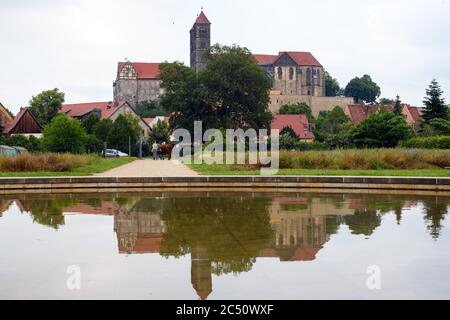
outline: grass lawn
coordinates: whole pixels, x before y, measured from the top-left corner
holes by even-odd
[[[437,168],[431,169],[414,169],[398,170],[400,169],[392,170],[385,169],[375,170],[358,170],[353,169],[347,170],[319,169],[280,169],[277,175],[286,176],[290,176],[294,175],[303,176],[400,176],[433,177],[450,177],[450,170]],[[210,165],[202,164],[200,165],[190,165],[191,168],[202,175],[260,175],[260,170],[242,170],[234,168],[228,165]]]
[[[129,163],[135,160],[135,158],[100,158],[89,165],[79,167],[67,172],[52,172],[46,171],[24,172],[0,172],[0,177],[35,177],[58,176],[89,176],[97,173],[101,173]]]

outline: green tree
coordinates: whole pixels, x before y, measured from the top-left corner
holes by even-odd
[[[368,75],[364,75],[362,78],[356,77],[349,82],[346,87],[344,92],[345,96],[349,97],[353,97],[357,103],[364,102],[371,103],[376,101],[376,99],[380,96],[381,92],[380,87],[376,83],[372,81],[371,77]]]
[[[314,133],[316,141],[323,142],[327,143],[330,148],[343,147],[348,147],[350,144],[349,134],[352,126],[351,121],[344,112],[341,107],[337,106],[331,111],[324,111],[320,112],[318,117],[316,121],[316,127]]]
[[[402,116],[398,116],[383,109],[378,112],[371,114],[367,119],[362,122],[352,130],[351,135],[353,143],[358,147],[378,148],[383,147],[396,147],[400,141],[409,139],[413,134],[412,128],[407,124]]]
[[[158,116],[168,116],[168,112],[163,108],[155,101],[145,101],[137,104],[135,108],[136,113],[142,118],[154,118]]]
[[[402,114],[402,105],[399,94],[398,96],[397,94],[396,98],[393,111],[396,116],[401,116]]]
[[[429,123],[429,125],[432,131],[432,135],[450,135],[450,121],[446,119],[438,118],[434,118],[436,119],[432,119]]]
[[[251,127],[257,129],[270,127],[272,116],[268,109],[269,99],[269,93],[272,86],[271,80],[266,74],[256,63],[249,50],[235,46],[229,47],[216,45],[211,48],[206,68],[197,75],[193,70],[180,63],[165,63],[160,66],[160,77],[165,93],[161,99],[161,105],[169,112],[173,112],[171,125],[174,129],[180,127],[190,130],[195,120],[203,121],[204,129],[213,128],[226,128],[226,129]]]
[[[124,115],[120,114],[114,122],[111,131],[110,135],[109,140],[110,145],[119,150],[128,154],[129,150],[130,143],[131,141],[131,148],[132,154],[136,152],[136,145],[141,134],[141,129],[138,122],[138,119],[128,114]]]
[[[280,148],[284,150],[293,150],[300,139],[299,137],[292,128],[291,126],[287,126],[282,129],[280,133]]]
[[[82,120],[81,123],[84,128],[88,134],[93,134],[93,129],[94,127],[100,120],[99,116],[96,114],[90,114],[90,115]]]
[[[55,89],[42,92],[36,96],[33,96],[29,102],[30,108],[30,112],[34,115],[41,125],[45,126],[47,124],[58,114],[65,100],[65,94],[59,91],[56,87]]]
[[[340,86],[338,81],[329,74],[328,71],[325,71],[325,92],[326,96],[330,97],[334,97],[342,94],[344,92],[343,91]]]
[[[281,106],[280,110],[279,111],[280,114],[302,114],[306,115],[309,121],[312,122],[314,118],[313,117],[311,108],[305,103],[296,103],[298,104],[285,105]]]
[[[445,119],[448,117],[448,107],[445,103],[445,100],[442,98],[443,92],[438,83],[436,79],[433,79],[431,83],[426,91],[426,96],[423,101],[425,108],[423,109],[422,116],[423,119],[422,124],[428,124],[432,120],[436,118],[440,118]]]
[[[388,98],[380,98],[379,100],[379,104],[385,106],[392,105],[396,102],[392,99]]]
[[[104,119],[95,124],[92,130],[95,137],[104,143],[105,142],[109,142],[109,138],[110,139],[113,126],[113,122],[109,119]]]
[[[165,143],[169,143],[170,141],[169,127],[163,122],[162,121],[158,121],[156,125],[152,130],[149,135],[149,136],[148,140],[151,145],[155,140],[158,144]]]
[[[64,114],[59,114],[45,127],[42,142],[45,150],[51,152],[60,152],[81,153],[85,152],[85,148],[88,137],[86,132],[79,121],[68,117]]]

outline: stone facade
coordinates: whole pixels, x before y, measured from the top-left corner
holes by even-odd
[[[135,107],[138,103],[148,101],[158,101],[161,95],[160,79],[158,81],[159,63],[133,63],[128,61],[124,63],[120,61],[118,68],[116,80],[113,85],[114,101],[125,101],[129,102],[131,106]]]
[[[205,54],[207,54],[210,48],[211,42],[211,24],[204,13],[202,11],[196,20],[190,32],[190,62],[191,68],[195,69],[197,73],[202,70],[206,67],[207,61]]]
[[[273,113],[278,114],[282,105],[287,105],[301,103],[305,103],[310,106],[311,109],[314,116],[317,117],[321,111],[329,111],[338,106],[345,110],[346,107],[354,103],[353,98],[343,97],[318,97],[307,95],[283,95],[279,92],[276,91],[271,93],[270,98],[269,110]]]

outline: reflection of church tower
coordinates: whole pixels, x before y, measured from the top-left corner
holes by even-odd
[[[202,10],[200,14],[197,18],[190,32],[191,61],[191,68],[198,72],[204,69],[207,63],[207,58],[206,60],[205,54],[209,51],[211,43],[211,24],[206,16]]]
[[[192,249],[191,258],[192,263],[191,270],[191,280],[192,284],[198,295],[201,300],[206,300],[212,291],[212,277],[211,262],[209,258],[206,250],[197,247]]]

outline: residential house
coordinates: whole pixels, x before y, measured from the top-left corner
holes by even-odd
[[[138,115],[128,102],[123,101],[118,103],[110,102],[94,102],[90,103],[70,104],[66,104],[62,106],[60,112],[64,113],[70,117],[81,120],[87,117],[92,114],[98,115],[100,119],[109,119],[113,121],[121,114],[129,114],[138,119],[140,127],[142,128],[142,133],[147,138],[150,128],[146,122]]]
[[[0,104],[0,123],[3,127],[4,128],[8,127],[11,122],[12,122],[14,118],[10,111],[1,103]]]
[[[277,129],[281,132],[285,127],[291,127],[297,135],[302,141],[311,142],[314,140],[314,135],[312,131],[312,127],[310,124],[306,115],[300,114],[298,115],[274,115],[271,127],[272,130]]]
[[[354,125],[358,125],[372,114],[380,111],[383,106],[387,112],[394,112],[394,105],[380,106],[382,105],[372,105],[358,104],[356,105],[348,105],[344,110],[346,114],[351,120]],[[406,123],[408,124],[416,131],[420,130],[420,125],[421,117],[420,108],[408,105],[409,104],[402,104],[402,114],[405,119]]]
[[[34,136],[38,137],[42,136],[43,128],[38,121],[33,115],[28,108],[21,108],[20,112],[14,117],[13,121],[6,126],[4,126],[3,130],[4,134],[13,135],[19,134],[29,136]]]

